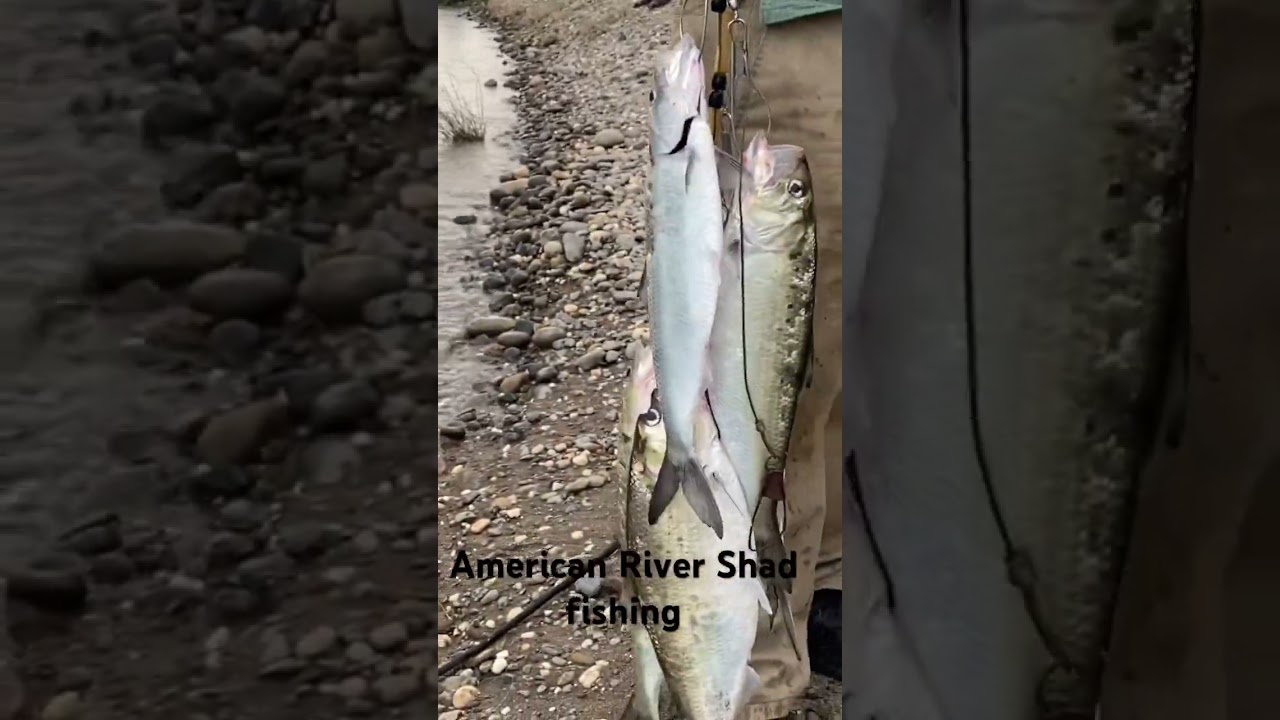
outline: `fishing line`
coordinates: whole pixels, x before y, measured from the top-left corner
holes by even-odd
[[[748,367],[745,274],[745,252],[746,248],[745,217],[743,203],[744,178],[746,165],[744,156],[743,166],[737,174],[737,187],[735,198],[738,227],[738,260],[739,268],[740,332],[742,352],[743,384],[749,408],[755,421],[755,428],[766,451],[776,461],[779,456],[769,444],[763,423],[756,408],[752,394]],[[727,92],[729,108],[724,114],[729,123],[730,137],[736,147],[735,151],[740,154],[746,150],[746,123],[738,123],[734,114],[737,103],[738,54],[735,50],[736,41],[734,27],[742,29],[741,52],[744,72],[742,74],[751,88],[758,90],[750,70],[749,28],[739,13],[736,0],[733,3],[734,16],[728,24],[730,44],[730,79]],[[754,523],[763,504],[763,493],[757,498],[752,514],[752,529],[749,535],[750,550],[755,551],[755,538]],[[785,534],[785,512],[779,533]]]
[[[966,350],[967,399],[970,430],[973,441],[975,457],[985,496],[1004,550],[1004,561],[1009,582],[1019,591],[1027,614],[1039,639],[1055,663],[1046,672],[1046,676],[1058,668],[1075,675],[1075,667],[1053,633],[1039,605],[1035,587],[1036,581],[1033,563],[1029,554],[1015,544],[994,486],[980,415],[973,249],[971,78],[970,17],[968,0],[960,0],[957,6],[959,31],[962,182],[963,273]],[[1037,691],[1037,703],[1043,703],[1043,692]]]

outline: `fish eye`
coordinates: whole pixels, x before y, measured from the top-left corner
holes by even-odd
[[[649,100],[651,103],[655,101],[656,97],[656,94],[652,89],[649,94]]]
[[[807,191],[806,184],[799,180],[790,180],[787,186],[787,192],[792,196],[796,198],[803,198]]]

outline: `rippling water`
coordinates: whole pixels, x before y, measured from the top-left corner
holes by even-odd
[[[459,215],[477,215],[483,220],[483,209],[488,203],[488,190],[495,184],[499,175],[512,169],[517,151],[510,135],[516,117],[512,91],[502,86],[508,67],[494,34],[454,11],[441,10],[438,15],[440,108],[447,112],[453,103],[460,102],[483,111],[488,136],[483,143],[450,144],[442,141],[439,151],[439,202],[440,404],[442,417],[455,414],[473,400],[472,385],[486,379],[471,347],[455,341],[468,319],[488,312],[486,299],[477,288],[463,288],[462,278],[475,270],[468,259],[484,241],[485,225],[457,225],[452,220]],[[488,80],[497,80],[497,87],[483,87]]]

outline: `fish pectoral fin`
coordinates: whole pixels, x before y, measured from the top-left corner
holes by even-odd
[[[676,461],[669,452],[664,458],[655,483],[649,508],[648,519],[651,525],[656,523],[675,497],[677,491],[683,489],[685,497],[698,518],[715,532],[718,539],[723,539],[723,520],[707,477],[698,463],[692,460]]]

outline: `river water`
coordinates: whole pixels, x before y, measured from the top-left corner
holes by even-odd
[[[514,168],[517,148],[511,134],[516,118],[513,92],[502,84],[510,62],[501,52],[495,34],[455,11],[441,9],[438,14],[440,109],[447,113],[456,102],[482,111],[488,133],[484,142],[453,144],[441,140],[438,153],[440,185],[438,193],[439,213],[439,353],[440,359],[439,416],[451,417],[476,400],[475,386],[487,380],[474,348],[458,339],[468,319],[488,313],[486,297],[474,286],[464,287],[464,279],[476,271],[470,260],[485,241],[485,211],[489,191],[501,174]],[[478,216],[479,224],[459,225],[453,221],[457,216]],[[496,87],[484,87],[489,80],[497,81]]]

